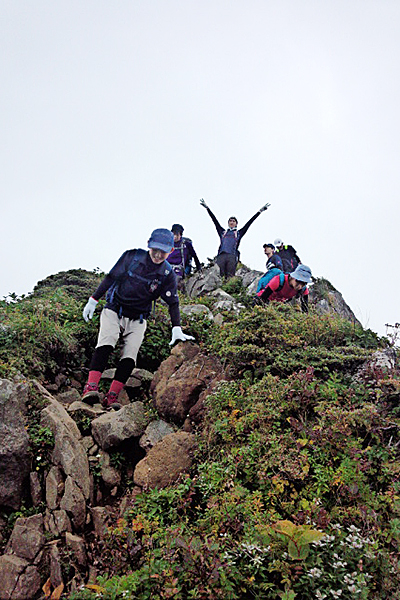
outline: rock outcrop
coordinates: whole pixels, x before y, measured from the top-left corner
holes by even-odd
[[[29,476],[31,459],[29,453],[29,441],[24,422],[25,405],[28,395],[27,386],[23,384],[16,384],[7,380],[0,379],[0,437],[1,441],[0,448],[0,505],[16,510],[20,507],[23,494],[24,483]]]

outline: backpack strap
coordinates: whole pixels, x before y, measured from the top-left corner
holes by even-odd
[[[279,286],[276,291],[281,291],[285,283],[285,273],[283,272],[282,271],[279,275]]]
[[[140,263],[143,263],[145,258],[148,252],[142,249],[137,249],[131,263],[130,264],[127,272],[129,276],[132,276],[133,272],[137,269]]]

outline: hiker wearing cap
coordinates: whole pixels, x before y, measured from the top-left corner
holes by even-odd
[[[272,243],[268,243],[263,245],[265,255],[267,256],[266,269],[267,271],[273,268],[279,269],[283,271],[283,266],[282,261],[279,255],[275,251],[275,247]]]
[[[282,261],[283,267],[283,271],[286,273],[290,273],[295,270],[296,266],[302,263],[296,251],[293,246],[289,245],[284,245],[281,238],[277,238],[274,242],[275,247],[278,254]]]
[[[166,260],[173,247],[174,241],[172,232],[167,229],[156,229],[152,233],[148,242],[148,251],[141,249],[128,250],[120,258],[100,284],[83,309],[83,318],[87,321],[92,318],[98,301],[107,291],[106,304],[100,315],[100,327],[97,344],[90,363],[88,379],[81,398],[87,403],[92,404],[100,399],[98,386],[102,373],[106,367],[110,356],[118,340],[122,335],[123,345],[121,356],[109,391],[101,401],[105,408],[119,409],[118,396],[135,366],[137,355],[145,334],[147,319],[151,312],[152,303],[161,296],[168,306],[172,325],[172,338],[170,346],[179,340],[184,341],[195,338],[184,334],[180,326],[180,315],[176,276],[171,266]]]
[[[183,289],[183,279],[191,273],[191,261],[194,260],[197,271],[201,270],[201,265],[193,246],[191,239],[183,236],[184,227],[179,224],[174,224],[171,229],[174,237],[174,246],[172,251],[168,258],[168,262],[172,265],[174,271],[177,278],[178,289]]]
[[[264,288],[257,292],[256,298],[264,302],[277,301],[286,302],[294,298],[300,298],[302,312],[308,312],[308,299],[309,291],[306,285],[312,281],[311,269],[308,266],[301,264],[290,274],[281,273],[277,275],[270,280]]]
[[[264,252],[268,259],[266,265],[266,272],[259,280],[257,286],[257,293],[266,286],[269,281],[274,277],[284,271],[283,270],[282,262],[280,258],[275,252],[275,248],[273,244],[263,244]]]
[[[235,216],[228,219],[228,229],[224,229],[220,224],[213,213],[202,198],[199,203],[206,209],[212,220],[215,226],[220,239],[220,244],[217,255],[216,261],[220,269],[221,276],[229,278],[235,275],[236,266],[238,261],[238,248],[241,240],[248,230],[250,226],[260,214],[266,210],[271,205],[267,203],[263,206],[257,212],[241,229],[237,229],[238,222]]]

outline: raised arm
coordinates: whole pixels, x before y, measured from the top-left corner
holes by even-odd
[[[247,223],[238,231],[239,237],[241,238],[246,234],[248,230],[251,225],[260,214],[266,210],[267,210],[270,205],[271,204],[267,203],[259,209],[256,214],[251,217]]]
[[[221,236],[224,231],[224,229],[220,224],[214,214],[207,205],[204,200],[205,199],[201,199],[200,201],[201,207],[202,205],[206,209],[214,224],[216,228],[218,235]]]

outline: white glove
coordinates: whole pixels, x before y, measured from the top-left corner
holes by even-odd
[[[268,207],[271,205],[268,203],[267,202],[264,206],[259,209],[259,213],[261,213],[268,209]]]
[[[203,198],[199,200],[201,201],[200,202],[201,206],[202,206],[207,209],[208,207],[206,203]]]
[[[88,319],[92,319],[96,306],[98,302],[92,297],[90,297],[88,301],[83,310],[83,317],[86,322],[88,322]]]
[[[172,337],[171,341],[168,345],[172,345],[177,341],[181,341],[194,340],[194,337],[189,335],[184,334],[180,326],[174,326],[172,329]]]

